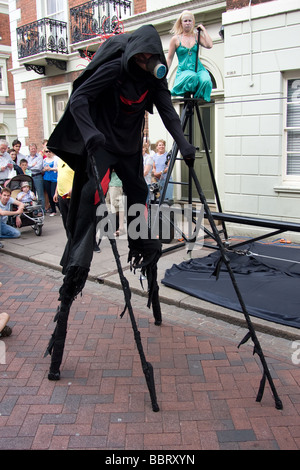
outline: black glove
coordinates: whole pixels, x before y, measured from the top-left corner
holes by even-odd
[[[183,157],[184,160],[188,167],[192,168],[194,166],[195,158],[195,154],[190,154],[192,155],[187,155]]]
[[[184,160],[188,167],[193,167],[195,159],[195,155],[196,149],[192,144],[186,143],[186,145],[184,149],[182,147],[181,152],[182,156]]]
[[[106,141],[104,134],[103,134],[99,132],[99,133],[89,138],[87,142],[86,143],[86,147],[89,154],[94,154],[99,148],[104,146]]]

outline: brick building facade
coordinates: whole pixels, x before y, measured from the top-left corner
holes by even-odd
[[[300,125],[291,106],[298,106],[294,99],[299,95],[300,73],[300,9],[298,0],[199,0],[182,2],[174,0],[135,0],[131,2],[131,10],[124,8],[125,0],[119,0],[122,5],[120,12],[110,11],[105,21],[119,16],[124,30],[131,32],[143,24],[153,24],[159,32],[166,54],[171,36],[170,31],[173,23],[184,9],[192,10],[198,22],[204,23],[213,40],[213,48],[209,51],[201,48],[200,59],[213,78],[215,83],[212,95],[215,104],[202,109],[210,139],[210,150],[221,200],[224,211],[262,218],[268,217],[299,222],[300,172]],[[89,34],[103,13],[97,18],[86,6],[98,2],[29,0],[0,0],[0,5],[9,4],[12,64],[5,58],[8,72],[13,77],[15,100],[15,121],[14,132],[2,126],[8,138],[18,136],[25,150],[32,141],[40,145],[43,139],[50,135],[64,108],[72,89],[72,83],[87,63],[86,53],[95,51],[99,44],[99,37]],[[149,115],[150,137],[152,143],[163,137],[167,142],[167,148],[171,148],[173,142],[162,124],[158,115]],[[64,11],[56,11],[58,20],[68,26],[56,29],[57,39],[51,32],[47,18],[54,13],[47,10],[47,5],[68,6]],[[206,187],[208,172],[200,149],[196,157],[202,186],[213,203],[214,194],[210,187]],[[40,28],[45,28],[46,40],[52,45],[50,49],[36,50],[35,33],[42,40],[43,35]],[[185,167],[176,164],[175,169],[177,180],[185,181]],[[170,88],[176,73],[176,61],[174,60],[168,76]],[[0,96],[0,127],[3,117],[4,96]],[[13,94],[5,97],[6,108],[11,105]],[[176,198],[180,199],[182,195],[179,185],[176,189]],[[248,233],[248,228],[242,231],[235,227],[235,233]],[[0,20],[3,24],[3,11],[0,7]],[[174,103],[176,109],[180,115],[180,104]],[[224,38],[220,37],[221,26],[224,32]],[[293,126],[288,125],[288,119],[293,120]]]
[[[10,71],[12,67],[11,49],[10,26],[7,2],[0,2],[0,137],[9,139],[14,137],[15,127],[16,129],[15,114],[15,103],[14,90],[13,77]]]
[[[22,149],[27,149],[30,142],[35,142],[40,147],[43,139],[48,138],[57,122],[70,94],[73,82],[87,62],[87,58],[82,58],[78,50],[81,45],[73,47],[70,21],[72,9],[79,7],[77,12],[81,17],[80,22],[86,14],[91,14],[91,10],[80,11],[83,2],[79,0],[72,0],[61,2],[52,2],[57,9],[52,11],[47,2],[32,0],[10,1],[11,14],[14,18],[11,22],[13,57],[14,61],[13,70],[16,95],[16,114],[18,121],[17,130],[18,138],[22,141]],[[60,28],[63,23],[67,24],[65,36],[61,34]],[[136,8],[142,10],[145,0],[137,2]],[[65,51],[60,51],[60,41],[65,41]],[[41,35],[45,36],[44,42],[41,47]],[[84,45],[83,50],[89,50],[89,46]],[[97,36],[94,42],[99,42]],[[62,4],[63,11],[59,11]],[[85,29],[86,33],[91,26]],[[39,36],[37,41],[34,35]],[[48,17],[52,23],[47,22]],[[85,43],[84,38],[81,44]],[[54,43],[50,44],[52,39]]]
[[[274,0],[231,0],[227,0],[226,4],[226,10],[239,9],[249,6],[250,3],[253,6],[262,3],[268,2]]]

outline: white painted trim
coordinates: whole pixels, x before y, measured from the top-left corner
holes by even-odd
[[[8,86],[7,67],[7,60],[6,58],[2,58],[0,53],[0,67],[2,68],[3,72],[2,82],[3,86],[3,90],[0,90],[0,96],[3,97],[7,97],[8,95]]]
[[[64,92],[68,92],[69,97],[72,90],[72,82],[64,83],[58,85],[43,87],[41,88],[42,104],[43,125],[44,133],[44,138],[48,138],[51,132],[51,126],[49,121],[50,99],[54,94],[58,94]]]

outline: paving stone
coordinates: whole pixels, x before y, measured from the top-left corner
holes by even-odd
[[[161,327],[155,326],[151,311],[146,306],[146,299],[133,294],[132,301],[146,359],[153,365],[157,398],[160,408],[158,413],[153,412],[139,354],[135,344],[130,318],[127,313],[120,319],[124,304],[123,292],[115,288],[88,282],[83,292],[72,305],[60,382],[49,382],[47,376],[50,360],[44,353],[55,324],[53,320],[57,307],[61,276],[44,267],[20,260],[9,262],[0,256],[0,280],[5,288],[0,291],[1,307],[10,313],[13,335],[3,339],[6,351],[6,364],[0,364],[0,449],[29,450],[171,450],[181,451],[200,450],[300,450],[300,368],[291,361],[292,350],[289,341],[262,336],[266,359],[284,406],[283,410],[276,410],[268,382],[261,403],[255,400],[262,374],[260,361],[253,353],[251,344],[236,348],[244,333],[241,328],[211,319],[202,319],[201,315],[172,305],[163,305],[163,322]]]

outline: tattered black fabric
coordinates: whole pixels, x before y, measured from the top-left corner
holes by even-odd
[[[60,367],[62,360],[67,332],[67,326],[70,309],[73,301],[79,293],[80,294],[85,284],[88,274],[88,269],[78,267],[74,267],[69,269],[68,273],[64,278],[63,284],[60,289],[59,294],[59,299],[61,302],[54,319],[56,326],[48,345],[44,357],[51,354],[51,364],[48,376],[49,380],[59,380],[60,376]]]
[[[129,240],[129,253],[128,260],[132,269],[135,271],[137,269],[141,270],[142,275],[146,276],[148,285],[148,301],[147,305],[149,308],[152,306],[153,315],[155,319],[155,324],[160,326],[162,319],[159,298],[159,288],[157,280],[157,264],[162,252],[162,246],[160,240],[153,240],[143,240],[142,244],[140,240]]]

